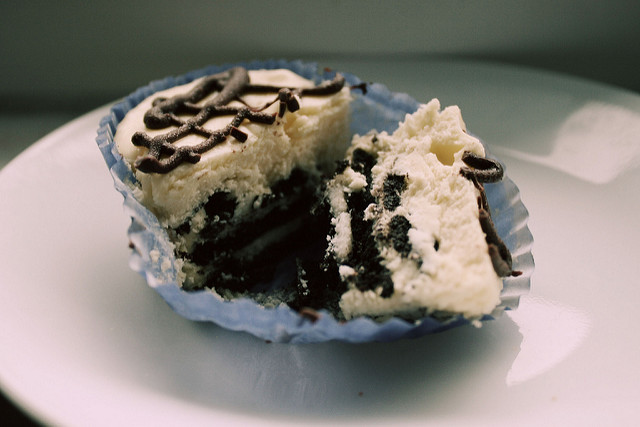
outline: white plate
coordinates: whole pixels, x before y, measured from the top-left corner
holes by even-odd
[[[640,396],[640,335],[636,326],[640,291],[638,259],[640,191],[640,97],[623,91],[540,72],[470,62],[410,61],[389,63],[342,62],[329,64],[423,100],[437,95],[444,104],[459,103],[470,131],[480,136],[505,163],[530,213],[529,226],[535,238],[536,267],[530,295],[522,299],[520,308],[478,329],[468,326],[414,340],[356,345],[337,343],[301,345],[269,344],[251,336],[181,319],[128,267],[127,218],[93,138],[106,107],[85,115],[39,141],[0,172],[0,384],[9,395],[40,420],[60,425],[210,425],[216,422],[266,424],[313,422],[338,424],[505,425],[539,424],[628,425],[637,421]]]

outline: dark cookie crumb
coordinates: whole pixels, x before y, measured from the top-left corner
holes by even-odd
[[[364,209],[375,200],[369,191],[350,193],[347,203],[351,215],[352,249],[348,262],[357,272],[355,284],[360,291],[373,290],[382,287],[382,297],[390,297],[393,293],[393,283],[390,273],[386,267],[381,264],[381,258],[378,250],[373,232],[373,222],[364,219]]]
[[[344,172],[349,165],[349,161],[347,160],[339,160],[341,161],[336,161],[336,169],[334,175],[334,176],[340,174]]]
[[[400,215],[396,215],[389,221],[389,227],[388,238],[390,239],[395,250],[399,252],[403,257],[407,257],[411,251],[412,247],[411,242],[410,244],[408,233],[411,228],[411,225],[409,221],[406,217]]]
[[[392,211],[396,209],[401,203],[401,194],[406,188],[407,183],[406,180],[406,176],[403,175],[389,174],[386,178],[383,184],[383,204],[385,209]]]
[[[223,191],[221,192],[215,192],[204,205],[205,212],[209,218],[213,218],[217,216],[222,221],[232,219],[237,203],[236,199],[229,192]]]
[[[357,172],[362,173],[366,178],[368,184],[370,185],[372,177],[371,171],[376,162],[376,158],[370,153],[362,149],[359,148],[354,150],[352,154],[351,165],[352,169]]]

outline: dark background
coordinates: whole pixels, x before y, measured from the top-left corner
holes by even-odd
[[[87,111],[123,95],[150,80],[215,63],[270,57],[322,60],[345,57],[362,59],[448,55],[494,60],[559,71],[640,91],[637,71],[640,61],[640,9],[635,1],[611,0],[606,2],[541,0],[536,1],[514,0],[469,1],[465,0],[371,2],[366,0],[352,1],[221,1],[187,0],[179,2],[112,0],[108,2],[57,1],[3,1],[0,6],[0,104],[3,110],[65,109]]]
[[[610,0],[606,2],[541,0],[441,1],[256,1],[135,1],[113,0],[108,2],[64,1],[3,1],[0,5],[0,168],[30,144],[56,127],[79,115],[117,99],[151,80],[212,64],[266,58],[305,59],[329,64],[342,59],[374,62],[437,56],[493,61],[563,73],[640,93],[640,1]],[[22,415],[3,399],[0,403],[0,420]]]

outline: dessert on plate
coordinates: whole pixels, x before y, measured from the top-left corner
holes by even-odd
[[[132,249],[131,263],[179,314],[191,319],[210,321],[275,341],[387,340],[433,332],[484,318],[516,305],[519,294],[528,287],[530,234],[526,228],[526,212],[500,163],[487,157],[481,141],[467,133],[458,107],[441,108],[437,98],[424,105],[405,95],[395,94],[378,84],[363,84],[358,78],[300,62],[269,61],[209,68],[149,84],[113,107],[112,113],[102,121],[97,140],[132,219],[129,235]],[[508,246],[521,246],[522,253],[512,259]],[[498,227],[490,203],[499,205]],[[522,277],[518,263],[528,267]]]

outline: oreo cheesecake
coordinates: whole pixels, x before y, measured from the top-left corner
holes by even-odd
[[[394,93],[378,83],[364,84],[357,76],[336,74],[299,61],[274,60],[208,68],[154,82],[129,95],[103,119],[96,139],[132,221],[128,233],[132,249],[130,263],[179,315],[198,321],[211,321],[231,330],[243,330],[273,342],[315,342],[336,339],[352,342],[386,341],[440,331],[516,307],[519,296],[527,288],[534,263],[528,250],[533,240],[526,226],[527,213],[518,196],[518,189],[508,178],[497,184],[503,174],[500,163],[487,158],[481,142],[467,133],[457,106],[441,109],[437,99],[423,106],[408,95]],[[491,200],[499,230],[516,254],[513,259],[496,231],[487,199]]]
[[[312,223],[318,219],[308,213],[317,199],[317,190],[334,168],[335,162],[343,157],[350,141],[349,120],[350,91],[340,74],[317,85],[287,69],[255,70],[237,67],[155,93],[131,109],[118,125],[113,139],[118,151],[135,176],[134,196],[159,219],[174,247],[179,286],[187,291],[214,287],[216,291],[242,291],[273,278],[279,261],[300,248],[318,228]]]
[[[419,319],[429,315],[444,318],[461,315],[469,319],[477,319],[492,312],[499,303],[504,276],[517,275],[513,270],[510,253],[495,231],[482,183],[501,181],[503,173],[501,164],[486,158],[482,142],[467,133],[458,107],[452,106],[441,110],[439,101],[434,99],[406,118],[393,133],[371,131],[367,134],[355,136],[344,160],[326,186],[325,197],[330,226],[324,258],[317,268],[307,263],[300,269],[299,278],[304,282],[306,295],[320,294],[333,309],[346,319],[361,316],[383,319],[396,316],[408,319]]]

